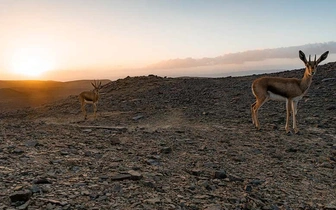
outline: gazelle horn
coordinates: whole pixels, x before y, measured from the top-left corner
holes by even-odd
[[[309,64],[311,61],[311,55],[309,55]]]

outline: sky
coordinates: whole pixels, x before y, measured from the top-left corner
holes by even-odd
[[[94,77],[106,78],[111,77],[116,78],[131,75],[152,73],[144,69],[148,65],[162,61],[172,59],[215,57],[230,53],[236,53],[254,50],[259,50],[303,45],[313,43],[322,43],[336,41],[336,15],[335,11],[336,1],[324,0],[315,1],[307,0],[191,0],[0,0],[0,79],[42,79],[61,80],[90,79]],[[193,74],[191,69],[187,74]]]

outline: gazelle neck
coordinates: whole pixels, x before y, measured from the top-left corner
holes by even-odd
[[[313,75],[309,74],[307,68],[305,69],[307,70],[305,70],[303,78],[301,79],[300,86],[304,93],[305,92],[309,89],[309,88],[312,82]]]

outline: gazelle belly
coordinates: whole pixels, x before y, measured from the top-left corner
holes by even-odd
[[[93,101],[92,100],[88,100],[84,99],[85,103],[92,104],[93,104]]]
[[[267,91],[269,95],[269,99],[271,100],[282,101],[286,101],[287,100],[286,97],[284,97],[280,95],[274,93],[270,91]]]

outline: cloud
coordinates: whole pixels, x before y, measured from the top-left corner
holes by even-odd
[[[305,53],[307,57],[311,54],[313,57],[317,52],[319,57],[319,55],[326,51],[330,51],[331,54],[336,52],[336,42],[327,42],[325,43],[321,43],[309,44],[298,46],[284,47],[280,48],[257,50],[252,50],[243,52],[235,53],[231,53],[216,57],[212,58],[206,58],[196,59],[192,58],[176,59],[172,59],[163,61],[147,66],[146,69],[162,69],[185,68],[205,66],[221,65],[234,64],[242,64],[246,62],[253,61],[263,61],[269,59],[285,59],[298,58],[298,51],[301,50]]]

